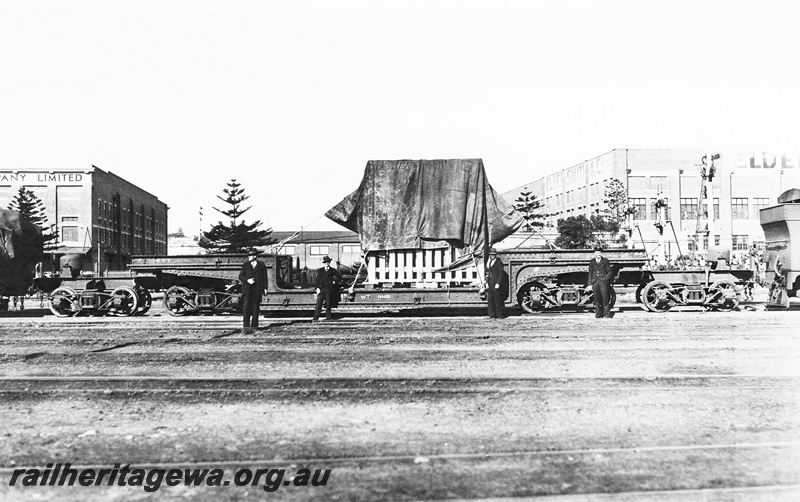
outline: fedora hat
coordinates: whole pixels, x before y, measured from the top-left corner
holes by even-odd
[[[323,257],[322,260],[323,263],[329,263],[333,260],[328,256],[327,255]]]
[[[247,250],[247,255],[250,256],[256,255],[256,256],[261,254],[256,248],[252,248],[252,247]]]

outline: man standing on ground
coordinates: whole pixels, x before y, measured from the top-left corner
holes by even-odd
[[[326,307],[326,319],[331,320],[331,311],[333,296],[338,293],[339,286],[343,280],[338,270],[330,266],[331,260],[330,256],[325,256],[322,260],[324,266],[317,271],[316,282],[316,291],[317,297],[313,321],[319,321],[323,299],[325,301]]]
[[[609,289],[612,276],[612,268],[609,260],[602,256],[602,248],[598,246],[594,250],[594,256],[591,260],[588,268],[589,278],[589,282],[592,286],[595,309],[595,317],[600,318],[604,317],[611,318],[612,316],[610,306],[608,305],[610,297]]]
[[[486,287],[488,310],[488,318],[503,318],[503,299],[500,292],[501,284],[503,278],[504,268],[503,262],[499,259],[496,251],[493,247],[489,253],[489,259],[486,266]]]
[[[263,294],[267,292],[268,279],[266,267],[263,262],[257,260],[258,252],[255,248],[250,248],[247,253],[249,260],[242,265],[239,275],[239,280],[242,285],[243,317],[243,326],[247,331],[251,328],[258,328],[260,306],[260,302]]]

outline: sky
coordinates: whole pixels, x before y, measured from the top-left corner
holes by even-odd
[[[0,165],[4,169],[101,167],[153,193],[169,205],[169,230],[197,234],[202,205],[204,230],[222,217],[211,208],[227,208],[216,197],[232,178],[239,181],[250,197],[246,219],[280,231],[338,229],[323,214],[358,186],[368,159],[483,158],[490,184],[501,193],[617,148],[683,148],[800,151],[800,6],[790,0],[662,1],[633,0],[295,1],[148,1],[69,1],[3,0],[0,4]]]

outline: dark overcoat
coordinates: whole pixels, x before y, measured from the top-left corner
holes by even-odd
[[[342,278],[340,273],[335,267],[329,267],[327,272],[324,266],[317,271],[315,287],[321,290],[335,290],[342,284]]]
[[[253,267],[248,260],[242,266],[239,275],[239,280],[242,285],[242,292],[243,296],[259,296],[265,293],[268,287],[268,276],[266,267],[264,263],[260,261],[256,261],[256,267]],[[254,284],[250,284],[247,280],[251,278],[255,280]]]

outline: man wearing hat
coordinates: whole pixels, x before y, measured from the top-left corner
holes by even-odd
[[[503,299],[500,291],[504,270],[503,262],[499,259],[495,248],[491,248],[489,252],[489,258],[486,267],[486,287],[488,310],[488,318],[503,318]]]
[[[589,277],[589,282],[592,287],[595,309],[595,317],[600,318],[604,317],[611,318],[612,316],[609,304],[609,289],[612,276],[612,268],[609,260],[602,256],[602,248],[598,246],[594,248],[594,257],[590,260],[588,269]]]
[[[322,260],[324,266],[317,271],[316,280],[316,305],[313,320],[318,322],[320,314],[323,300],[325,301],[326,307],[326,319],[331,320],[331,311],[333,296],[338,293],[338,287],[342,281],[342,277],[338,270],[330,266],[332,259],[328,256],[324,256]]]
[[[259,253],[255,248],[251,248],[247,251],[248,259],[242,266],[239,275],[239,280],[242,286],[243,316],[243,327],[246,329],[258,327],[259,312],[262,295],[267,293],[268,277],[266,267],[263,262],[257,260]]]

